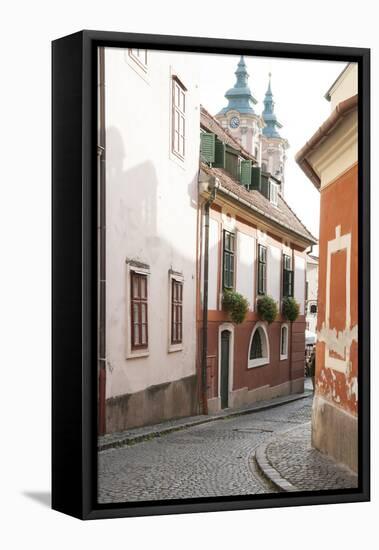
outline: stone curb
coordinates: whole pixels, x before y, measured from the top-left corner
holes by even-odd
[[[282,400],[279,401],[257,405],[247,409],[233,411],[229,411],[224,414],[220,414],[199,419],[172,426],[163,427],[157,430],[152,430],[149,432],[141,434],[131,434],[113,441],[101,443],[98,444],[98,452],[136,444],[145,441],[160,437],[167,434],[178,431],[183,430],[187,428],[204,424],[218,420],[223,420],[252,413],[274,408],[285,404],[312,396],[313,392],[308,392],[296,395],[290,395],[287,399],[279,398]]]
[[[267,480],[270,483],[281,492],[290,492],[299,491],[298,487],[292,484],[286,479],[282,477],[278,471],[272,466],[267,457],[266,450],[269,445],[274,441],[278,439],[278,437],[271,437],[255,449],[255,457],[256,463],[261,473]],[[280,435],[298,429],[299,426],[296,427],[281,433]]]

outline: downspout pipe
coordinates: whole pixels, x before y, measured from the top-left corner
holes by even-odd
[[[208,343],[208,293],[209,271],[209,211],[211,205],[215,199],[217,188],[217,183],[216,178],[211,178],[208,188],[211,188],[211,193],[204,205],[204,269],[203,292],[203,304],[202,327],[202,346],[201,369],[201,382],[202,394],[201,398],[202,402],[202,410],[203,414],[208,414],[207,397],[207,365]]]
[[[99,88],[98,95],[98,110],[99,122],[98,145],[97,149],[99,161],[98,166],[99,173],[98,176],[98,431],[99,435],[104,435],[106,431],[106,415],[105,407],[106,385],[106,142],[105,119],[105,86],[104,82],[105,72],[104,47],[100,47],[98,61]]]

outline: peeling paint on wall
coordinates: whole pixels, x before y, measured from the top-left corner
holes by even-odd
[[[326,344],[330,351],[332,351],[342,356],[346,355],[345,354],[345,350],[350,348],[354,339],[358,343],[358,326],[356,325],[350,329],[346,329],[342,331],[338,331],[335,329],[327,328],[324,322],[320,331],[317,332],[318,341],[323,342]]]

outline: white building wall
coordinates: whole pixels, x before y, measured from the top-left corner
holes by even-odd
[[[275,301],[279,303],[280,299],[281,289],[280,287],[281,283],[281,249],[270,245],[268,246],[267,263],[267,294],[272,297]]]
[[[255,270],[254,268],[255,264],[255,239],[252,237],[238,230],[237,235],[237,255],[236,278],[236,291],[242,294],[248,301],[250,305],[250,310],[254,310],[254,288],[255,282],[254,278]]]
[[[300,315],[304,315],[305,311],[305,269],[306,263],[304,257],[295,254],[294,259],[294,296],[295,300],[299,303],[300,307]]]
[[[218,276],[218,264],[219,250],[220,232],[219,223],[210,217],[209,224],[209,255],[208,262],[209,260],[208,285],[208,309],[213,310],[217,310],[217,298]],[[203,290],[203,284],[201,288]]]
[[[107,162],[106,166],[107,216],[106,296],[107,372],[106,397],[141,391],[149,386],[182,378],[195,373],[196,335],[195,331],[196,247],[196,213],[199,140],[199,101],[194,66],[186,55],[167,52],[148,52],[148,69],[145,75],[136,62],[129,58],[127,49],[105,48],[105,101]],[[149,355],[145,357],[126,359],[127,337],[130,332],[127,319],[126,302],[127,283],[125,262],[127,258],[148,264],[150,269],[149,290]],[[186,161],[183,163],[171,154],[171,74],[176,74],[187,88],[186,101]],[[183,350],[168,354],[169,326],[169,296],[168,273],[170,269],[182,273],[184,278],[183,307]]]

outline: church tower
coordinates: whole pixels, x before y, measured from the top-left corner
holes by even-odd
[[[261,159],[261,132],[264,125],[262,117],[255,112],[254,107],[257,103],[257,101],[252,94],[248,82],[249,76],[244,58],[242,55],[235,72],[236,77],[236,81],[233,88],[231,88],[226,92],[225,97],[228,101],[228,105],[219,112],[215,117],[230,134],[241,143],[241,145],[255,157],[260,165]]]
[[[268,87],[265,95],[264,104],[264,108],[262,115],[265,125],[262,131],[262,149],[261,162],[262,170],[270,173],[281,182],[281,192],[283,195],[284,189],[286,151],[289,146],[288,141],[280,136],[278,129],[282,128],[282,124],[277,119],[274,109],[274,105],[273,96],[271,88],[271,73],[269,73],[269,78]]]

